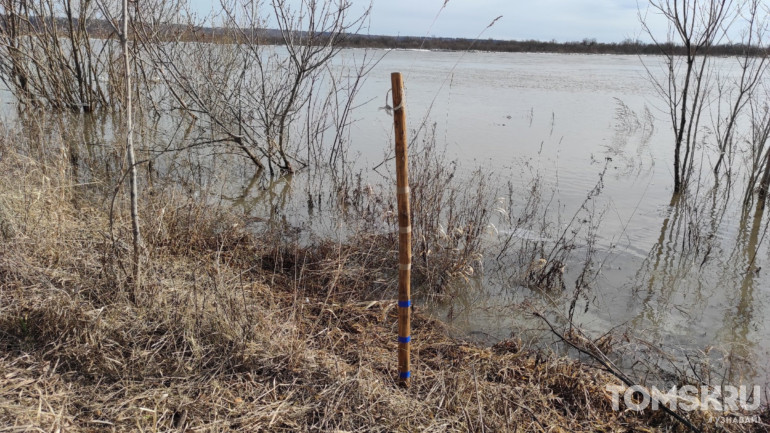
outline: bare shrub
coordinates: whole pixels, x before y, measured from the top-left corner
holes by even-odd
[[[121,70],[112,66],[119,63],[120,50],[118,45],[112,38],[110,26],[97,27],[92,24],[105,19],[95,1],[76,2],[69,0],[50,0],[21,2],[13,0],[5,0],[0,3],[0,78],[8,87],[20,103],[34,106],[41,105],[56,109],[65,109],[90,112],[102,108],[113,109],[118,107],[121,100]]]
[[[345,40],[362,29],[368,11],[357,17],[350,17],[351,2],[301,2],[296,5],[280,0],[268,2],[223,1],[221,14],[213,18],[219,25],[212,40],[189,42],[184,35],[194,34],[197,23],[190,14],[175,15],[174,20],[181,20],[186,29],[174,38],[159,38],[159,33],[148,26],[143,27],[139,37],[152,65],[169,89],[171,108],[193,115],[201,134],[194,143],[228,142],[233,144],[261,170],[266,168],[271,175],[279,172],[290,173],[314,161],[304,160],[304,148],[309,158],[316,157],[312,141],[322,136],[328,128],[337,129],[328,156],[331,160],[340,149],[339,142],[348,123],[347,114],[370,61],[366,57],[350,71],[358,77],[347,81],[334,72],[331,63],[338,55]],[[276,26],[278,30],[266,30],[270,24]],[[327,115],[331,110],[335,113],[331,120]]]

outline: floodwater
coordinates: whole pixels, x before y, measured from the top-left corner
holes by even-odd
[[[663,101],[653,88],[648,71],[659,75],[661,59],[632,56],[421,52],[395,51],[388,54],[369,77],[364,94],[376,100],[362,109],[352,135],[353,148],[360,152],[365,164],[379,164],[390,129],[391,118],[373,107],[383,105],[391,71],[405,74],[410,128],[418,128],[423,119],[436,123],[438,139],[465,168],[485,167],[520,185],[528,181],[521,168],[540,177],[551,204],[550,216],[557,221],[550,234],[523,232],[512,227],[496,226],[490,237],[546,237],[558,232],[581,207],[606,166],[601,193],[587,204],[597,220],[593,270],[598,274],[586,294],[578,299],[574,321],[595,339],[611,331],[619,345],[662,368],[682,368],[681,360],[690,357],[710,360],[715,376],[709,380],[737,384],[747,381],[769,382],[766,361],[770,356],[770,324],[766,319],[770,305],[766,241],[767,218],[741,209],[742,190],[738,187],[729,200],[724,193],[706,195],[689,205],[672,206],[673,177],[672,173],[673,135]],[[489,343],[516,335],[522,329],[546,328],[520,304],[537,297],[545,308],[566,311],[584,260],[585,246],[579,246],[566,263],[564,294],[542,293],[489,273],[462,283],[467,287],[449,301],[431,303],[432,310],[453,325],[457,332]],[[735,72],[733,59],[718,59],[717,68],[727,78]],[[542,332],[521,336],[544,338]],[[639,359],[624,357],[628,366]],[[674,357],[667,361],[659,350]]]
[[[648,70],[660,74],[660,59],[630,56],[407,51],[374,51],[381,59],[369,74],[358,98],[349,139],[349,158],[366,183],[382,183],[389,178],[374,170],[390,155],[393,134],[392,119],[382,107],[389,102],[390,72],[404,73],[409,127],[422,133],[435,125],[435,138],[464,174],[480,167],[517,188],[510,209],[521,208],[528,198],[523,193],[535,178],[541,185],[546,223],[541,230],[509,226],[494,217],[485,239],[492,245],[508,238],[539,243],[546,251],[561,232],[575,228],[591,233],[592,239],[578,240],[565,265],[564,292],[533,290],[497,270],[513,267],[516,257],[484,258],[484,266],[473,277],[457,281],[450,297],[429,299],[415,291],[429,311],[447,321],[458,335],[490,343],[513,336],[546,341],[556,341],[531,311],[553,311],[547,316],[562,325],[588,252],[592,258],[590,284],[577,298],[574,321],[595,339],[611,331],[624,365],[643,364],[690,372],[686,357],[708,361],[715,376],[706,380],[714,384],[770,383],[766,362],[770,357],[770,325],[767,320],[770,298],[766,216],[742,211],[740,187],[728,197],[703,190],[690,204],[672,203],[672,134],[664,103],[651,85]],[[277,220],[317,232],[340,223],[325,216],[317,190],[329,185],[310,171],[271,182],[252,178],[253,168],[201,152],[166,169],[181,171],[198,163],[195,158],[206,158],[224,167],[223,186],[206,186],[220,192],[221,200],[258,219]],[[716,65],[725,78],[735,71],[732,59],[719,59]],[[346,61],[361,56],[361,50],[343,52]],[[585,200],[601,180],[600,192]],[[10,111],[4,110],[6,122],[14,120]]]

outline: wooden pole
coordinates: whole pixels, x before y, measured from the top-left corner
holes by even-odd
[[[398,355],[399,383],[409,387],[411,374],[410,367],[410,352],[411,330],[410,316],[411,308],[410,280],[411,272],[411,231],[408,172],[407,141],[406,116],[403,86],[403,79],[401,73],[392,73],[391,77],[393,98],[395,134],[395,157],[396,163],[399,242],[398,325]]]

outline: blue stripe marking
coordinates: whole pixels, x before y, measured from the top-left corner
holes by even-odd
[[[411,340],[411,336],[404,337],[400,337],[399,335],[398,339],[399,343],[409,343]]]
[[[398,301],[398,307],[405,308],[407,308],[411,307],[412,304],[411,300],[407,300],[409,301]]]
[[[411,372],[409,371],[405,372],[400,372],[400,378],[403,379],[407,379],[411,377]]]

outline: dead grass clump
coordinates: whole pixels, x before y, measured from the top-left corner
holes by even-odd
[[[458,173],[456,161],[449,161],[445,153],[437,145],[434,126],[432,130],[423,135],[419,148],[414,148],[410,163],[411,208],[413,225],[414,275],[418,283],[429,290],[440,292],[453,280],[472,276],[481,270],[484,254],[483,238],[488,229],[493,206],[495,194],[489,186],[490,175],[481,168],[469,174]]]

